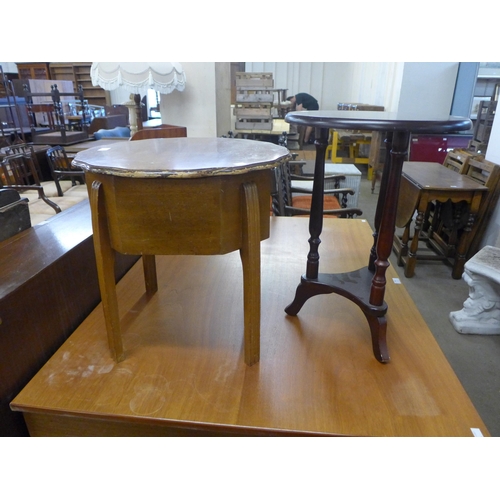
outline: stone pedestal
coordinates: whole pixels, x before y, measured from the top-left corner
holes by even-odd
[[[491,335],[500,334],[500,248],[486,246],[481,250],[465,264],[463,276],[464,281],[469,285],[469,298],[464,302],[462,310],[449,313],[450,321],[457,332],[464,334],[474,334]]]

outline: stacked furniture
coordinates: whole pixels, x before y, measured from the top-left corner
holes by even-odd
[[[79,87],[77,92],[72,91],[68,92],[61,92],[58,87],[58,83],[53,83],[50,87],[50,91],[40,92],[33,92],[32,86],[24,85],[24,92],[28,115],[30,122],[32,140],[33,144],[55,145],[65,145],[84,141],[88,139],[87,125],[85,117],[87,116],[86,110],[86,103],[84,99],[82,87]],[[70,102],[78,102],[82,110],[81,130],[72,130],[66,120],[65,116],[68,110],[66,108]],[[40,119],[40,114],[43,114],[45,123],[39,123]],[[44,125],[43,129],[40,125]]]
[[[236,72],[236,98],[235,117],[236,115],[235,127],[236,131],[241,130],[247,130],[252,131],[257,130],[270,131],[273,127],[273,123],[272,108],[274,100],[273,90],[274,82],[272,73],[260,73]]]
[[[24,131],[29,127],[24,106],[24,99],[21,104],[16,96],[11,80],[10,82],[4,73],[1,64],[0,67],[0,145],[3,147],[18,141],[25,141]]]
[[[399,199],[397,208],[396,227],[403,229],[403,233],[394,235],[393,249],[397,257],[397,264],[405,267],[405,276],[411,278],[414,274],[417,261],[448,261],[453,266],[452,277],[460,280],[464,267],[464,263],[478,251],[483,234],[500,195],[500,166],[487,161],[480,155],[475,155],[468,151],[451,151],[447,156],[444,165],[431,162],[406,162],[404,166]]]
[[[100,87],[92,85],[90,74],[91,62],[28,62],[24,63],[16,63],[20,80],[48,80],[52,79],[59,80],[65,80],[73,82],[74,89],[82,86],[84,94],[84,98],[88,101],[89,105],[94,105],[103,106],[109,103],[109,93]]]
[[[480,101],[478,109],[476,121],[474,127],[473,137],[469,144],[468,149],[477,153],[478,154],[485,154],[491,131],[496,110],[497,102],[495,101]]]

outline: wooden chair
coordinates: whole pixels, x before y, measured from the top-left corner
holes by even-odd
[[[74,168],[71,163],[71,158],[67,156],[65,149],[61,146],[55,146],[48,149],[46,153],[47,158],[53,179],[57,189],[58,196],[63,196],[63,191],[60,184],[60,181],[69,178],[72,182],[72,186],[76,185],[76,181],[83,185],[85,182],[85,174],[83,170]]]
[[[480,101],[473,131],[473,137],[469,144],[468,149],[478,154],[485,154],[487,148],[492,127],[496,111],[497,101]]]
[[[443,163],[444,166],[460,174],[463,174],[467,171],[469,159],[475,155],[469,152],[464,150],[455,149],[448,152]]]
[[[19,193],[15,189],[9,188],[2,188],[0,191],[0,242],[1,242],[31,227],[31,222],[28,204],[29,200],[26,198],[21,198]]]
[[[58,89],[57,84],[53,84],[50,92],[36,93],[30,91],[28,85],[24,85],[24,96],[26,100],[26,106],[30,124],[32,140],[34,144],[52,145],[67,144],[82,142],[88,139],[87,127],[85,122],[82,123],[82,130],[78,131],[70,130],[65,118],[65,111],[64,107],[67,101],[61,100],[61,97],[68,98],[79,101],[83,116],[88,115],[87,106],[83,96],[83,89],[80,85],[78,92],[65,92],[61,93]],[[41,127],[37,120],[37,114],[43,113],[47,122]]]
[[[500,166],[480,157],[468,157],[466,169],[463,174],[488,188],[488,192],[484,195],[473,228],[467,225],[469,211],[466,204],[447,203],[438,205],[429,230],[429,241],[431,246],[448,257],[454,257],[457,243],[464,231],[471,231],[471,243],[467,251],[467,259],[471,258],[479,249],[480,240],[486,229],[489,220],[499,198],[500,176]]]
[[[296,174],[298,168],[300,173],[300,162],[287,162],[274,169],[274,180],[272,192],[272,205],[273,215],[280,216],[291,216],[300,215],[305,216],[310,214],[310,210],[312,197],[312,176]],[[354,190],[350,188],[337,188],[324,190],[324,217],[330,217],[351,218],[355,215],[362,215],[362,211],[357,208],[347,208],[347,197],[354,194]],[[325,176],[325,180],[334,181],[338,187],[340,180],[345,180],[345,176],[339,175]],[[299,186],[292,186],[292,181],[305,181]]]
[[[183,137],[187,137],[187,128],[171,125],[164,124],[157,127],[145,128],[137,131],[129,140],[138,140],[158,138],[166,138]]]
[[[13,154],[6,156],[0,165],[0,187],[9,187],[23,193],[30,191],[37,191],[38,197],[54,209],[56,213],[61,212],[61,208],[46,196],[44,189],[40,182],[40,178],[34,163],[32,155],[22,153],[18,154]]]

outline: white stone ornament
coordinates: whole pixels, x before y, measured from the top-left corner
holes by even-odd
[[[463,279],[469,286],[469,298],[464,302],[462,310],[449,313],[449,318],[456,331],[463,334],[500,335],[500,249],[492,246],[486,246],[465,264],[464,268]]]

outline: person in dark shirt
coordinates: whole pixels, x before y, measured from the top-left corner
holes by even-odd
[[[318,102],[314,97],[309,94],[305,93],[299,93],[295,95],[288,98],[288,99],[295,107],[296,111],[307,110],[319,110],[319,106]]]
[[[288,97],[288,99],[292,104],[295,108],[296,111],[313,110],[319,110],[319,106],[318,102],[314,97],[307,93],[298,93],[298,94]],[[309,141],[311,134],[313,130],[313,127],[306,127],[304,138],[304,142],[307,144]]]

